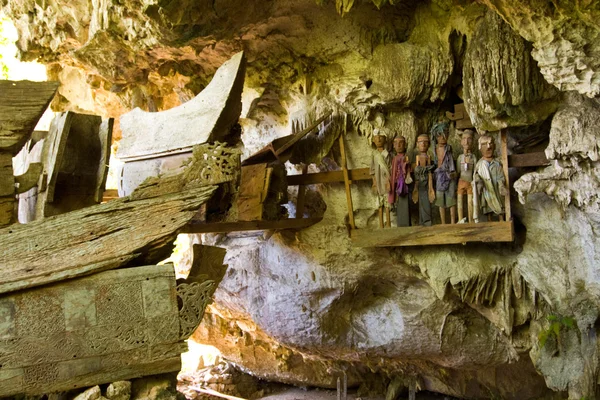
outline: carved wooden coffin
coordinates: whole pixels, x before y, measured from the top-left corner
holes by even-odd
[[[24,222],[76,210],[100,203],[106,182],[110,152],[113,123],[113,119],[104,119],[98,116],[66,112],[56,116],[52,123],[48,136],[45,140],[41,160],[43,164],[43,173],[38,186],[37,202],[35,215],[30,217]]]
[[[135,200],[125,198],[25,224],[16,224],[0,230],[0,293],[21,290],[124,266],[154,264],[170,256],[177,231],[190,221],[202,204],[209,200],[216,187],[210,186],[186,189],[182,192],[157,196],[147,193],[150,198],[139,197]]]
[[[23,393],[31,395],[62,391],[148,375],[180,370],[180,353],[188,350],[185,341],[198,325],[214,290],[215,281],[208,281],[176,284],[173,265],[167,264],[109,271],[65,282],[6,295],[0,298],[0,397]]]
[[[192,150],[194,146],[210,142],[225,141],[230,134],[233,126],[237,123],[242,109],[241,98],[244,83],[246,63],[243,51],[236,54],[218,69],[209,85],[193,99],[177,107],[162,112],[145,112],[138,108],[121,116],[120,123],[123,137],[119,145],[117,157],[124,162],[120,175],[119,196],[130,195],[136,187],[147,178],[180,168],[181,163],[192,156]]]

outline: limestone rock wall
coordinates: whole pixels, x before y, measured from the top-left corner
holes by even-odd
[[[461,397],[537,398],[551,395],[550,389],[575,399],[594,394],[599,367],[595,327],[599,306],[599,289],[598,122],[597,85],[595,2],[481,0],[409,1],[375,7],[371,1],[356,1],[350,12],[340,18],[334,4],[317,5],[313,0],[252,2],[238,0],[209,2],[65,1],[2,0],[3,11],[16,20],[20,34],[19,45],[26,60],[38,57],[48,64],[50,76],[63,82],[53,107],[116,116],[137,106],[147,110],[165,110],[190,99],[205,86],[218,66],[242,48],[249,60],[241,121],[245,157],[272,140],[307,126],[326,112],[333,111],[334,118],[306,141],[305,151],[295,155],[294,162],[310,162],[309,172],[339,169],[339,153],[328,135],[344,131],[350,169],[368,167],[374,128],[389,136],[403,134],[412,152],[417,135],[424,133],[457,103],[464,102],[471,119],[481,131],[520,127],[519,136],[550,124],[546,154],[553,163],[545,169],[510,171],[514,180],[513,205],[517,240],[512,244],[480,244],[418,248],[362,249],[352,247],[348,238],[346,199],[342,183],[309,186],[307,213],[324,217],[322,223],[297,233],[279,233],[266,237],[204,236],[193,240],[226,247],[229,269],[195,339],[214,343],[229,359],[256,376],[301,385],[332,386],[344,370],[354,386],[376,381],[384,387],[395,379],[418,383],[418,387]],[[357,226],[378,225],[369,182],[356,182],[352,189]],[[460,150],[458,133],[452,130],[449,143]],[[291,188],[289,209],[293,216],[295,191]],[[288,165],[289,173],[300,170],[299,165]]]
[[[600,19],[600,3],[593,1],[550,1],[528,0],[523,1],[503,0],[481,0],[510,24],[514,31],[533,44],[534,48],[532,54],[546,80],[561,90],[565,91],[574,90],[591,98],[600,94],[600,61],[597,56],[600,43],[598,39]]]

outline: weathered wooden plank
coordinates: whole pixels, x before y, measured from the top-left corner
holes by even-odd
[[[212,80],[206,88],[193,99],[177,107],[161,112],[145,112],[138,108],[120,117],[120,125],[123,135],[117,154],[118,158],[125,161],[153,158],[162,155],[189,152],[194,145],[225,139],[230,132],[230,128],[237,122],[242,109],[241,98],[244,83],[246,62],[243,52],[239,52],[221,66],[216,72]]]
[[[301,229],[306,228],[320,222],[323,218],[315,217],[313,218],[294,218],[272,221],[266,220],[248,221],[228,222],[206,223],[197,223],[189,224],[183,228],[182,233],[222,233],[244,231],[278,230],[293,229]]]
[[[516,154],[508,155],[508,163],[509,167],[517,168],[522,167],[535,167],[546,166],[550,164],[550,162],[547,158],[544,152],[532,152],[534,153]]]
[[[52,121],[49,133],[45,141],[45,148],[43,152],[44,173],[47,177],[46,180],[47,184],[42,203],[51,202],[54,200],[54,193],[62,161],[65,153],[72,120],[75,114],[71,112],[67,112],[56,115]]]
[[[296,218],[303,218],[304,214],[305,202],[306,189],[305,185],[299,185],[298,190],[296,209]],[[303,164],[302,169],[302,174],[304,175],[306,174],[308,169],[308,165],[307,164]]]
[[[320,118],[314,123],[307,128],[298,133],[278,138],[274,140],[266,146],[243,161],[241,165],[245,166],[263,163],[268,163],[276,161],[284,162],[288,160],[291,154],[292,147],[300,140],[316,128],[326,119],[332,115],[331,111]]]
[[[216,187],[210,186],[158,197],[133,201],[128,198],[122,198],[103,204],[22,225],[16,225],[0,230],[0,269],[2,273],[0,280],[0,293],[8,292],[32,287],[92,273],[125,265],[134,259],[139,263],[153,264],[167,258],[171,250],[171,244],[180,228],[189,222],[202,204],[208,200]]]
[[[244,166],[241,167],[241,178],[237,203],[238,207],[238,219],[241,221],[250,221],[263,219],[263,203],[266,197],[266,193],[265,188],[268,187],[267,175],[270,175],[268,167],[266,163]]]
[[[28,139],[33,131],[38,121],[48,106],[60,84],[57,82],[12,81],[0,80],[0,149],[10,152],[13,156],[17,154]]]
[[[514,240],[513,221],[506,222],[489,222],[474,224],[455,224],[435,225],[430,227],[420,226],[397,228],[369,229],[351,229],[351,242],[358,247],[388,247],[457,244],[472,242],[510,242]]]

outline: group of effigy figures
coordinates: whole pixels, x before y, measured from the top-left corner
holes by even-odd
[[[410,200],[419,207],[419,225],[432,226],[432,203],[439,207],[441,223],[447,224],[447,214],[446,209],[450,208],[450,223],[457,223],[457,208],[459,223],[478,223],[481,214],[486,214],[488,221],[493,213],[501,222],[504,218],[504,197],[508,194],[502,163],[494,157],[495,147],[495,140],[487,135],[479,136],[478,143],[482,157],[479,161],[471,151],[475,132],[468,129],[462,132],[461,141],[463,152],[455,162],[452,151],[452,147],[448,144],[449,124],[444,122],[435,125],[431,130],[431,138],[426,134],[418,135],[416,144],[417,153],[413,164],[408,156],[406,138],[402,136],[396,137],[393,142],[395,157],[386,148],[387,137],[376,132],[372,140],[376,148],[373,152],[370,171],[373,181],[373,190],[376,194],[380,228],[384,226],[384,209],[387,217],[386,227],[391,227],[390,208],[395,205],[397,216],[397,227],[410,226]],[[467,217],[464,217],[464,195],[467,195]],[[429,148],[432,140],[434,145],[433,157],[429,155]],[[411,196],[409,187],[415,178]]]

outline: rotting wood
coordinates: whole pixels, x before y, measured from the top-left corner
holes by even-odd
[[[314,217],[310,218],[293,218],[271,221],[266,220],[248,221],[228,222],[206,223],[195,223],[186,225],[183,229],[181,233],[223,233],[243,231],[285,230],[288,229],[301,229],[306,228],[319,222],[323,219],[319,217]]]
[[[238,220],[243,221],[263,220],[264,215],[264,203],[268,195],[268,192],[272,170],[266,163],[244,166],[241,167],[241,180],[239,188],[237,204],[238,208]]]
[[[418,226],[398,228],[376,229],[355,229],[351,231],[351,240],[354,245],[360,247],[385,247],[458,244],[472,242],[510,242],[514,240],[513,222],[488,222],[473,224],[452,224],[429,226]]]
[[[3,318],[0,330],[3,339],[0,343],[0,396],[20,394],[37,395],[106,383],[148,375],[180,370],[179,354],[188,350],[184,341],[198,325],[215,288],[214,282],[201,277],[176,282],[172,263],[124,269],[104,272],[81,278],[3,296],[0,305]],[[222,263],[217,257],[212,262]]]
[[[59,85],[59,82],[50,82],[12,81],[0,80],[0,149],[10,152],[13,156],[17,154],[31,135],[38,121],[41,117],[54,96]]]
[[[0,293],[23,289],[123,266],[134,260],[138,263],[154,264],[168,257],[178,230],[193,218],[201,204],[207,201],[215,189],[214,185],[158,197],[133,201],[128,198],[122,198],[103,204],[22,225],[15,225],[0,230],[0,267],[2,271],[0,282]]]

